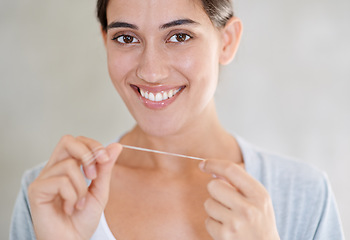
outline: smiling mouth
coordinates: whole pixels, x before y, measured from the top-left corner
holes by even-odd
[[[159,102],[164,101],[168,99],[170,99],[179,94],[185,87],[186,86],[177,87],[172,89],[159,91],[149,91],[145,89],[143,89],[135,85],[131,85],[141,96],[141,97],[153,102]]]

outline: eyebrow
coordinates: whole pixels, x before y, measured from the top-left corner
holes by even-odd
[[[136,25],[125,22],[120,22],[116,21],[118,22],[113,22],[108,25],[107,28],[107,29],[116,28],[129,28],[133,29],[138,30],[138,27]]]
[[[172,21],[168,23],[164,24],[160,26],[160,29],[165,29],[176,26],[183,25],[190,25],[195,24],[193,25],[198,25],[199,23],[187,18],[183,19],[180,19]]]
[[[195,25],[199,24],[199,23],[187,18],[185,19],[180,19],[169,22],[162,25],[159,28],[163,30],[164,29],[170,28],[175,26],[184,25],[189,25],[193,24]],[[136,30],[140,29],[136,25],[125,22],[116,21],[111,23],[107,26],[107,30],[113,28],[130,28]]]

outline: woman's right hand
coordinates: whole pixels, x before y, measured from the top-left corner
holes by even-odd
[[[113,167],[122,149],[121,145],[117,143],[113,143],[105,148],[97,141],[84,137],[75,137],[68,135],[62,138],[56,147],[50,159],[39,175],[28,188],[28,194],[33,224],[37,239],[56,239],[75,240],[90,239],[98,225],[102,213],[108,200],[110,180]],[[87,178],[92,180],[88,187],[81,169],[81,165]]]

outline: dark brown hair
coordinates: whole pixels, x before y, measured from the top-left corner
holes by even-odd
[[[224,27],[229,19],[234,16],[233,12],[233,8],[231,2],[231,0],[201,0],[203,8],[213,24],[218,28]],[[107,29],[107,13],[106,13],[109,0],[97,0],[97,16],[104,31],[108,30]]]

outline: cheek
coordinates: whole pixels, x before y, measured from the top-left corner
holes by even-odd
[[[115,87],[116,87],[119,91],[122,86],[126,85],[126,80],[128,75],[130,75],[132,68],[133,70],[135,59],[133,55],[129,53],[127,54],[115,51],[111,50],[108,50],[108,54],[107,58],[108,62],[108,69],[110,76],[111,79]]]
[[[177,67],[187,80],[188,80],[190,89],[201,89],[201,92],[198,91],[198,94],[203,94],[205,91],[206,93],[212,95],[215,90],[217,82],[218,77],[219,61],[217,52],[214,48],[207,45],[199,48],[195,47],[192,48],[177,54],[175,58],[176,59]],[[209,97],[211,96],[206,95],[205,98]]]

